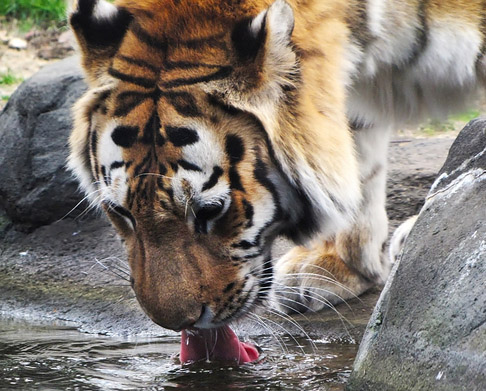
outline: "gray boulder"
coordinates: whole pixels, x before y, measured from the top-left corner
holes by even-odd
[[[456,390],[486,391],[486,159],[486,119],[477,119],[468,124],[451,147],[448,158],[430,191],[426,202],[412,231],[405,244],[401,260],[395,267],[371,318],[361,344],[347,388],[348,391],[367,391]]]
[[[4,210],[9,219],[18,224],[33,227],[52,222],[64,216],[80,201],[81,195],[77,190],[77,184],[65,168],[68,151],[67,142],[72,127],[71,108],[73,104],[86,88],[79,65],[79,59],[72,57],[46,67],[22,84],[12,96],[0,116],[0,208]]]

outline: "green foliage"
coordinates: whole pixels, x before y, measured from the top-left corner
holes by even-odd
[[[23,78],[17,76],[13,74],[11,70],[9,70],[5,73],[0,73],[0,85],[12,85],[17,84],[23,81]]]
[[[448,120],[444,121],[433,119],[434,120],[430,120],[426,123],[420,127],[420,131],[425,134],[429,136],[433,136],[437,134],[437,133],[441,133],[455,130],[454,124]]]
[[[51,23],[53,22],[57,24],[63,22],[65,19],[66,5],[65,0],[0,0],[0,15],[3,15],[9,18],[14,18],[23,21],[29,20],[35,23]]]
[[[441,133],[451,132],[453,131],[462,129],[463,126],[473,119],[479,117],[481,113],[478,109],[471,109],[464,112],[452,115],[446,120],[440,120],[434,119],[430,120],[423,125],[419,128],[420,132],[428,136],[435,136]]]
[[[0,100],[4,101],[8,101],[10,98],[10,96],[8,95],[1,95],[0,98]]]
[[[468,122],[480,116],[480,111],[476,109],[471,109],[467,111],[462,113],[451,116],[450,119],[454,121]]]

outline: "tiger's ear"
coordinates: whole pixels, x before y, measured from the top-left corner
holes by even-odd
[[[109,66],[110,59],[116,52],[123,38],[132,19],[132,15],[128,12],[104,0],[79,0],[69,18],[71,26],[75,34],[81,50],[83,65],[90,82],[96,85],[98,80],[105,74]]]
[[[288,46],[294,25],[294,18],[293,11],[289,4],[284,0],[276,0],[270,7],[262,12],[252,19],[242,21],[237,24],[232,33],[232,38],[234,46],[238,55],[242,61],[255,59],[259,53],[267,43],[267,48],[269,52]]]
[[[273,83],[285,83],[285,79],[296,68],[296,57],[291,47],[291,37],[294,26],[294,15],[291,6],[284,0],[276,0],[271,6],[253,18],[241,21],[237,24],[232,33],[232,42],[239,66],[239,79],[247,80],[250,88],[258,87],[267,89]]]

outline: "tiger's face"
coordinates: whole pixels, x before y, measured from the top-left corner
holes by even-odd
[[[185,28],[153,35],[153,18],[105,5],[84,0],[70,19],[83,50],[85,68],[93,86],[79,104],[78,122],[72,140],[72,164],[97,203],[101,205],[126,243],[134,290],[141,305],[155,322],[167,328],[180,329],[192,326],[206,328],[219,326],[241,315],[264,298],[271,284],[272,272],[270,249],[274,237],[297,221],[302,211],[296,192],[277,167],[262,121],[241,103],[264,78],[261,70],[263,59],[263,24],[256,33],[251,32],[251,19],[229,20],[225,17],[213,21],[209,36],[201,36],[201,24],[189,25],[191,11],[178,20]],[[99,24],[108,23],[117,24],[121,35],[105,49],[95,41],[106,37],[87,37],[107,28]],[[108,57],[101,54],[104,49],[111,53]],[[253,37],[254,43],[243,41]],[[75,132],[84,127],[82,135]]]
[[[77,104],[74,132],[71,137],[70,165],[92,200],[103,208],[124,240],[128,254],[133,288],[142,307],[155,322],[164,327],[177,330],[189,327],[209,328],[221,326],[243,314],[265,299],[272,282],[271,244],[277,235],[286,234],[298,239],[315,229],[317,213],[313,211],[311,198],[292,175],[296,169],[270,136],[270,130],[278,125],[278,113],[284,106],[287,111],[295,102],[299,80],[298,60],[291,44],[293,14],[289,5],[281,0],[266,8],[256,2],[236,2],[144,1],[123,0],[116,6],[101,1],[81,0],[70,20],[81,48],[82,62],[91,88]]]

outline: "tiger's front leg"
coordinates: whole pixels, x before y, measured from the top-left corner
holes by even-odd
[[[358,153],[362,191],[362,202],[353,225],[349,230],[339,233],[331,240],[324,238],[315,240],[305,247],[297,246],[284,255],[275,265],[275,298],[280,304],[283,311],[297,310],[301,312],[307,309],[316,311],[328,306],[357,296],[376,284],[384,284],[390,271],[391,263],[385,255],[384,249],[388,234],[388,224],[385,206],[386,188],[387,152],[390,132],[389,128],[368,127],[354,130],[354,137]]]

